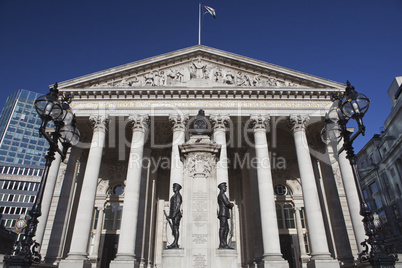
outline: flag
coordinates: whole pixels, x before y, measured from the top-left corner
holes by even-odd
[[[207,12],[205,12],[206,13],[209,12],[207,13],[209,13],[215,18],[216,18],[216,14],[215,9],[211,8],[213,7],[205,6],[204,4],[204,6],[207,11]]]

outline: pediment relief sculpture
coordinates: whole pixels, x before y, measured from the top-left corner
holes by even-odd
[[[190,61],[186,63],[169,67],[133,74],[103,82],[92,84],[89,88],[108,88],[113,87],[120,88],[143,87],[184,86],[215,86],[219,87],[223,86],[240,87],[295,87],[302,86],[295,83],[267,75],[233,68],[223,65],[210,62],[199,58]]]

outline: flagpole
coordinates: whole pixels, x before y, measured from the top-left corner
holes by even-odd
[[[202,44],[201,43],[201,3],[199,3],[199,24],[198,39],[198,45]]]

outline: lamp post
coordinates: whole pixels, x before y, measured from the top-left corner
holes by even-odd
[[[348,80],[345,92],[334,92],[331,98],[333,102],[326,116],[325,126],[321,133],[321,137],[324,143],[329,144],[337,144],[343,139],[343,145],[338,152],[338,156],[342,151],[346,151],[346,157],[349,161],[351,166],[358,194],[360,205],[360,215],[364,218],[362,220],[367,238],[361,244],[365,249],[357,255],[361,262],[369,262],[374,267],[394,267],[397,256],[396,251],[385,245],[383,237],[378,232],[378,227],[375,223],[372,211],[366,202],[363,195],[362,189],[360,185],[360,177],[357,168],[353,146],[353,142],[360,134],[364,136],[365,132],[365,127],[363,123],[363,118],[369,107],[370,100],[366,96],[355,91],[355,89]],[[353,119],[357,122],[358,128],[355,134],[347,128],[348,119]]]
[[[34,263],[38,263],[42,260],[39,251],[40,244],[33,239],[36,233],[38,219],[41,215],[41,208],[43,195],[48,175],[49,169],[55,157],[56,151],[64,161],[68,148],[75,145],[79,142],[79,132],[76,126],[75,116],[72,112],[69,105],[71,102],[71,96],[64,96],[59,98],[57,83],[50,89],[48,94],[39,97],[34,103],[36,110],[42,121],[39,131],[39,136],[45,138],[49,144],[49,148],[45,157],[46,161],[37,196],[32,208],[28,213],[28,219],[21,225],[22,229],[20,239],[14,242],[12,253],[4,256],[4,262],[6,267],[28,267]],[[45,131],[49,122],[54,122],[54,130],[49,133]],[[59,149],[59,141],[63,149]]]

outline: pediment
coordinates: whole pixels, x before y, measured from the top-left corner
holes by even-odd
[[[194,88],[201,87],[218,88],[222,87],[227,88],[233,87],[238,88],[319,88],[343,88],[342,84],[271,64],[204,46],[195,46],[132,63],[105,70],[60,83],[58,88],[63,89],[126,89],[133,90],[147,88],[187,88]]]

